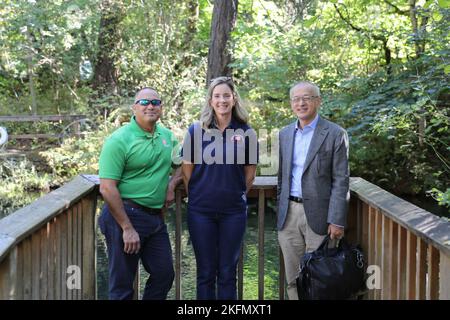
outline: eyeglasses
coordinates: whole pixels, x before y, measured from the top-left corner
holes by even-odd
[[[314,99],[318,97],[319,96],[296,96],[298,97],[294,97],[290,99],[292,103],[297,103],[303,100],[304,102],[308,103],[312,101]]]
[[[162,101],[158,99],[151,99],[153,100],[145,99],[140,99],[136,101],[135,100],[135,104],[138,104],[142,106],[147,106],[151,104],[153,104],[151,105],[157,107],[161,106]]]

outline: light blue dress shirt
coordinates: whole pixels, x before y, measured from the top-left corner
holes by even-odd
[[[293,158],[291,178],[291,184],[290,195],[293,196],[302,198],[302,190],[301,181],[308,150],[320,115],[317,114],[313,121],[309,124],[304,127],[303,129],[299,127],[299,121],[296,122],[295,137],[293,153]]]

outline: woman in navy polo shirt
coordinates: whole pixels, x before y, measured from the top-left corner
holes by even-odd
[[[182,168],[185,186],[188,191],[188,226],[197,262],[197,299],[236,299],[236,269],[247,220],[247,200],[246,195],[254,180],[258,158],[256,133],[247,123],[249,114],[243,107],[232,79],[228,77],[219,77],[212,80],[208,90],[208,96],[199,121],[190,126],[186,135],[183,146],[183,163]]]

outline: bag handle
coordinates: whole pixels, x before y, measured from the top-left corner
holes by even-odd
[[[328,251],[329,247],[329,243],[331,240],[330,236],[328,233],[318,248],[317,251],[321,251],[323,252],[325,256],[329,256]],[[338,240],[338,244],[336,248],[340,251],[341,250],[350,248],[349,247],[349,245],[346,240],[345,237],[342,237],[342,238]]]

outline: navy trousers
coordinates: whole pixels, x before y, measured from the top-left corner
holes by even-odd
[[[99,226],[106,239],[109,264],[109,299],[114,300],[123,300],[132,299],[134,291],[133,286],[139,260],[141,259],[144,268],[150,275],[146,283],[143,298],[145,300],[162,300],[166,298],[174,279],[174,272],[171,247],[166,225],[163,219],[160,215],[151,215],[142,210],[125,205],[125,210],[134,228],[139,235],[141,244],[141,248],[138,254],[128,254],[124,252],[123,233],[121,228],[117,223],[111,214],[106,203],[99,218]]]
[[[247,218],[246,212],[235,214],[211,213],[204,214],[189,210],[187,220],[191,239],[196,258],[197,272],[197,299],[202,300],[237,300],[236,279],[236,270],[241,246],[246,226]]]

